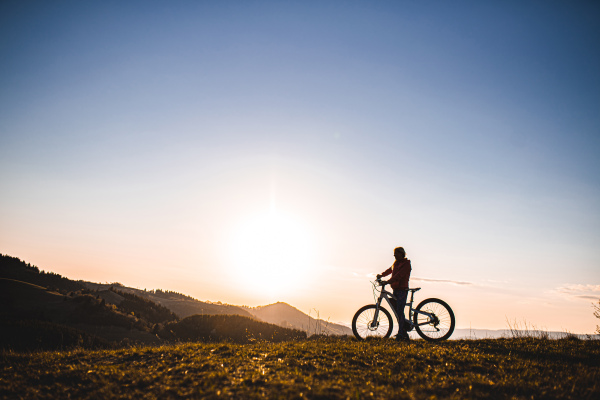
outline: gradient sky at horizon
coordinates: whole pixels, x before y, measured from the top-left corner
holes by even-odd
[[[201,299],[253,306],[283,300],[306,312],[314,308],[333,321],[350,321],[357,308],[372,301],[369,277],[393,263],[392,248],[403,245],[413,263],[413,286],[423,286],[422,297],[442,297],[456,309],[458,327],[501,329],[511,320],[525,321],[540,328],[591,334],[597,325],[590,305],[600,297],[600,5],[594,2],[415,2],[127,1],[83,2],[3,1],[0,12],[0,251],[72,278],[178,291]],[[251,263],[252,256],[280,266],[264,268]],[[278,248],[266,258],[252,250],[270,251],[264,240]]]

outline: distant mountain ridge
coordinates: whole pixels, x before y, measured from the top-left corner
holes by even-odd
[[[278,302],[273,304],[251,308],[245,307],[246,310],[263,321],[286,327],[291,327],[305,331],[309,334],[340,335],[353,335],[352,330],[345,326],[309,316],[301,311],[284,302]]]
[[[555,339],[559,339],[567,337],[576,337],[582,339],[590,338],[596,340],[600,339],[600,335],[594,334],[574,334],[564,331],[564,332],[540,330],[504,329],[495,330],[485,329],[466,329],[456,329],[450,339],[453,340],[468,339],[472,340],[485,339],[494,339],[520,337],[531,337]]]

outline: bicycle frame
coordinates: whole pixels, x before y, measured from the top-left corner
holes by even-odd
[[[381,285],[381,289],[379,297],[376,302],[376,307],[374,316],[373,321],[378,321],[378,316],[382,301],[384,298],[387,302],[396,318],[397,321],[400,321],[400,317],[397,312],[395,305],[397,298],[390,292],[385,289],[385,285]],[[436,318],[433,314],[422,311],[418,311],[419,314],[426,315],[428,319],[424,322],[417,324],[413,322],[415,313],[417,312],[413,307],[414,297],[415,292],[421,288],[416,289],[408,289],[410,292],[410,301],[408,301],[408,298],[405,306],[409,306],[408,320],[410,325],[414,327],[416,325],[426,325],[430,324],[431,319]],[[402,315],[403,320],[405,315]],[[394,299],[394,302],[390,301]]]

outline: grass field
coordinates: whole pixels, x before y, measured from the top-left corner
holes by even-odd
[[[259,342],[247,345],[224,343],[192,343],[154,347],[134,347],[116,350],[75,350],[24,354],[5,352],[0,356],[0,398],[42,398],[237,398],[382,399],[449,398],[600,399],[600,341],[571,339],[549,340],[527,338],[449,341],[438,344],[427,343],[421,340],[398,344],[388,339],[377,339],[360,342],[348,337],[322,337],[305,340],[274,343]]]

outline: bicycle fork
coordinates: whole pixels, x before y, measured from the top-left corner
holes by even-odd
[[[376,329],[377,328],[379,324],[378,317],[381,305],[382,298],[380,297],[377,302],[376,305],[375,312],[373,318],[373,322],[372,320],[370,328]]]

